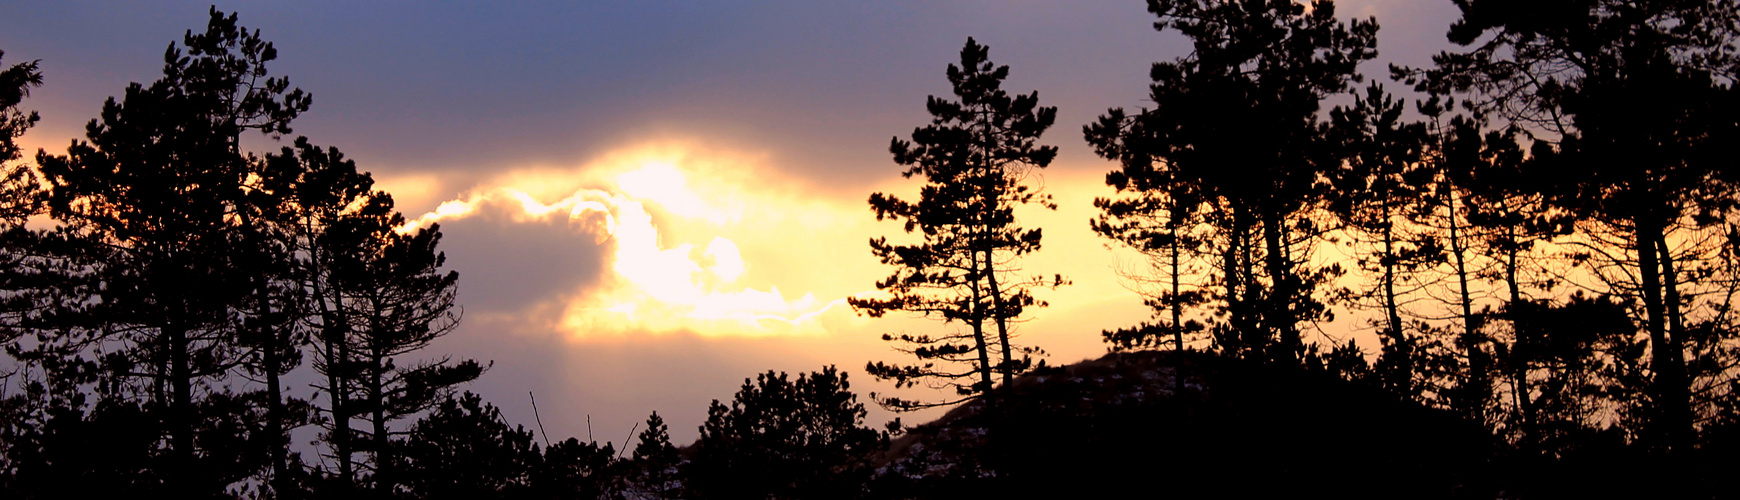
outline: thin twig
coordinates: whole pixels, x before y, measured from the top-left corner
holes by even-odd
[[[625,437],[624,443],[618,454],[618,458],[620,459],[623,453],[628,449],[627,444],[628,440],[634,436],[634,432],[638,427],[639,422],[635,422],[631,427],[632,428],[628,431],[628,435],[629,436]]]
[[[548,437],[541,422],[541,420],[535,400],[535,395],[533,395],[532,391],[528,391],[534,411],[534,416],[539,427],[540,432],[543,436],[547,448],[551,445]]]

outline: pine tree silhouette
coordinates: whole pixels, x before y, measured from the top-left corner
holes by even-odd
[[[711,403],[694,459],[685,468],[685,494],[698,498],[853,498],[859,496],[876,460],[888,444],[886,434],[861,426],[866,412],[850,389],[845,375],[831,366],[791,379],[784,373],[767,372],[745,382],[728,407],[716,400]]]
[[[298,138],[292,146],[266,156],[265,182],[285,199],[283,218],[290,247],[295,256],[293,293],[299,298],[298,324],[308,333],[297,335],[313,342],[313,369],[324,377],[316,389],[325,393],[326,407],[318,408],[325,431],[322,439],[330,446],[329,456],[337,462],[337,488],[348,488],[356,479],[354,467],[357,448],[349,422],[358,415],[358,407],[352,404],[356,364],[346,361],[352,359],[352,323],[341,292],[336,287],[332,273],[336,255],[349,253],[350,248],[334,248],[336,236],[327,233],[350,215],[347,208],[364,205],[373,192],[373,179],[367,172],[359,173],[354,162],[348,159],[336,148],[315,146],[305,138]]]
[[[239,478],[210,472],[234,470],[236,458],[201,452],[197,444],[221,437],[198,438],[202,408],[194,393],[244,362],[252,347],[240,340],[227,315],[241,297],[251,297],[250,277],[228,271],[258,263],[242,257],[232,216],[246,199],[244,185],[256,166],[239,151],[239,135],[251,129],[275,136],[290,133],[289,122],[308,107],[310,98],[282,77],[270,77],[264,65],[277,56],[272,46],[213,8],[204,33],[188,32],[179,48],[172,43],[166,52],[163,77],[149,86],[132,84],[121,102],[109,99],[99,119],[87,126],[87,141],[74,141],[66,156],[39,155],[38,161],[53,190],[49,202],[52,215],[65,223],[69,236],[90,242],[100,263],[95,272],[103,287],[86,291],[102,306],[87,310],[85,320],[106,340],[123,343],[122,353],[107,360],[109,370],[125,382],[138,379],[154,410],[163,412],[170,453],[166,478],[174,490],[197,496],[213,493]],[[73,343],[99,340],[68,338]]]
[[[1251,358],[1294,363],[1305,355],[1299,324],[1328,318],[1324,302],[1314,295],[1315,288],[1341,274],[1340,266],[1310,267],[1311,242],[1327,227],[1310,217],[1324,199],[1322,173],[1339,166],[1337,151],[1324,137],[1317,116],[1321,100],[1357,80],[1356,64],[1375,56],[1376,20],[1340,22],[1331,2],[1318,2],[1310,9],[1290,1],[1155,0],[1148,9],[1159,17],[1156,29],[1175,29],[1191,38],[1195,50],[1190,56],[1153,65],[1151,95],[1156,107],[1131,114],[1116,108],[1083,130],[1100,155],[1123,162],[1123,171],[1107,176],[1110,184],[1137,197],[1128,201],[1103,204],[1109,215],[1126,220],[1169,209],[1163,205],[1142,206],[1144,193],[1161,190],[1202,206],[1214,227],[1214,251],[1219,269],[1213,299],[1222,321],[1213,328],[1217,347]]]
[[[1417,400],[1425,389],[1424,356],[1419,333],[1409,333],[1410,326],[1403,320],[1405,295],[1419,285],[1408,283],[1416,270],[1435,262],[1442,255],[1435,235],[1407,224],[1410,215],[1427,211],[1425,192],[1430,191],[1433,171],[1423,163],[1426,134],[1425,123],[1401,121],[1406,101],[1399,101],[1374,82],[1363,96],[1357,96],[1353,105],[1332,110],[1331,134],[1345,149],[1342,167],[1326,173],[1332,188],[1327,194],[1328,210],[1337,217],[1343,230],[1367,247],[1358,258],[1362,270],[1376,278],[1366,281],[1371,288],[1359,293],[1360,298],[1374,301],[1383,313],[1382,334],[1383,350],[1377,364],[1378,377],[1384,386],[1404,398]]]
[[[471,392],[440,401],[431,413],[412,426],[406,439],[390,444],[397,449],[391,454],[403,462],[398,481],[409,497],[423,499],[522,498],[529,494],[532,483],[531,475],[541,464],[542,458],[530,430],[516,426],[511,427],[502,420],[499,410]]]
[[[1731,180],[1719,158],[1732,156],[1733,102],[1729,89],[1735,60],[1731,45],[1740,8],[1730,2],[1626,2],[1593,0],[1584,2],[1512,4],[1486,1],[1459,2],[1462,16],[1450,29],[1449,40],[1466,50],[1439,54],[1435,68],[1420,75],[1422,88],[1469,93],[1474,107],[1534,132],[1556,138],[1556,147],[1539,151],[1574,165],[1576,194],[1556,200],[1579,216],[1584,234],[1619,252],[1592,252],[1588,257],[1604,291],[1641,302],[1637,318],[1648,338],[1647,385],[1638,396],[1648,401],[1645,435],[1654,446],[1683,451],[1693,446],[1698,408],[1710,402],[1692,388],[1732,378],[1731,374],[1692,373],[1707,350],[1696,349],[1688,315],[1697,309],[1687,296],[1706,283],[1690,269],[1719,252],[1714,246],[1674,247],[1673,237],[1710,228],[1731,203]]]
[[[997,373],[1005,385],[1032,366],[1031,356],[1043,351],[1011,343],[1012,328],[1027,308],[1046,305],[1031,295],[1031,288],[1066,285],[1061,275],[1049,278],[1014,276],[1015,258],[1040,249],[1041,230],[1018,227],[1012,211],[1016,205],[1035,203],[1055,210],[1050,197],[1023,183],[1037,169],[1046,167],[1056,155],[1056,147],[1037,145],[1037,139],[1055,120],[1056,108],[1039,107],[1037,93],[1010,96],[1000,88],[1009,71],[988,61],[988,48],[969,38],[961,53],[960,66],[950,65],[947,73],[958,102],[932,96],[927,103],[933,124],[914,130],[911,142],[893,138],[890,148],[905,177],[921,176],[926,183],[916,204],[879,192],[868,200],[878,219],[904,220],[904,231],[923,233],[924,243],[909,245],[890,244],[886,237],[871,239],[872,254],[898,270],[876,286],[890,297],[849,297],[853,309],[876,318],[897,311],[941,320],[947,325],[960,321],[967,332],[936,335],[889,334],[882,337],[918,359],[916,365],[869,363],[865,370],[876,378],[895,381],[898,389],[928,382],[952,388],[960,398],[934,403],[871,394],[871,398],[889,409],[906,410],[953,404],[990,393]],[[973,369],[962,372],[945,365],[966,364]]]
[[[38,112],[21,110],[20,105],[34,87],[40,87],[43,83],[37,60],[0,67],[0,101],[0,219],[8,227],[21,225],[26,218],[40,211],[41,194],[34,171],[18,161],[23,154],[15,139],[21,136],[40,119]],[[0,64],[4,61],[4,52],[0,50]]]
[[[670,496],[675,493],[677,482],[676,471],[681,459],[677,449],[672,445],[668,433],[668,428],[663,418],[655,411],[646,419],[645,428],[638,436],[638,441],[633,451],[632,456],[641,485],[650,493],[661,496]]]
[[[333,415],[347,415],[366,421],[368,428],[360,432],[347,429],[337,432],[367,437],[368,441],[350,443],[364,446],[372,454],[373,488],[382,494],[395,488],[392,423],[420,413],[447,399],[459,385],[478,378],[486,368],[474,360],[454,361],[450,359],[408,363],[404,356],[419,350],[456,328],[460,318],[453,308],[458,273],[439,269],[446,257],[436,249],[441,236],[438,225],[401,233],[406,220],[394,210],[391,196],[377,191],[354,211],[342,214],[321,237],[322,252],[332,257],[323,280],[332,292],[344,323],[334,335],[342,335],[346,357],[327,358],[319,367],[339,374],[337,384],[351,397],[339,402],[345,409]],[[334,429],[349,422],[333,421]]]

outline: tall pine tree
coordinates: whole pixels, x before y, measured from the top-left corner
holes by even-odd
[[[1156,107],[1131,114],[1115,108],[1084,132],[1099,153],[1124,164],[1121,174],[1107,176],[1113,186],[1138,197],[1158,188],[1199,198],[1215,230],[1213,248],[1219,271],[1215,295],[1218,323],[1213,330],[1218,347],[1248,358],[1293,363],[1305,353],[1300,327],[1329,316],[1316,288],[1342,273],[1338,266],[1311,266],[1311,243],[1329,227],[1314,217],[1324,198],[1324,173],[1338,166],[1340,157],[1325,137],[1317,116],[1322,100],[1358,80],[1356,65],[1375,56],[1376,20],[1338,21],[1332,1],[1315,2],[1310,8],[1289,0],[1150,0],[1148,9],[1159,17],[1156,29],[1176,29],[1193,41],[1191,55],[1152,66],[1150,96]]]
[[[926,182],[916,203],[881,193],[873,194],[869,201],[878,218],[904,221],[906,233],[922,233],[923,243],[904,245],[889,243],[886,237],[871,239],[872,252],[884,263],[897,266],[895,274],[877,284],[888,298],[864,297],[848,299],[855,309],[876,318],[897,310],[964,325],[965,332],[936,335],[885,335],[883,339],[904,344],[899,350],[915,355],[919,362],[911,365],[872,363],[866,367],[872,377],[894,380],[899,388],[925,381],[953,387],[961,399],[942,402],[923,402],[873,395],[879,403],[899,411],[950,404],[991,392],[997,373],[1005,384],[1032,365],[1031,355],[1040,351],[1011,343],[1014,325],[1029,307],[1045,305],[1030,293],[1034,287],[1055,287],[1066,283],[1060,275],[1049,278],[1015,275],[1015,259],[1040,248],[1041,230],[1020,228],[1014,215],[1015,206],[1032,203],[1055,209],[1050,197],[1025,184],[1035,170],[1050,165],[1057,148],[1037,144],[1037,139],[1055,120],[1056,108],[1038,106],[1037,92],[1011,96],[1000,88],[1010,69],[988,61],[988,48],[969,38],[962,50],[959,65],[950,64],[946,72],[958,101],[932,97],[927,102],[933,124],[914,130],[911,142],[893,138],[890,148],[905,177],[921,176]],[[937,366],[938,362],[971,366],[967,371]]]
[[[393,492],[397,459],[393,456],[392,435],[404,432],[393,428],[394,423],[416,415],[448,399],[458,385],[476,379],[485,368],[474,360],[413,361],[405,358],[456,328],[460,319],[453,306],[458,273],[440,270],[446,257],[436,249],[441,236],[438,226],[408,229],[403,216],[394,211],[391,196],[377,191],[353,212],[346,213],[323,234],[322,251],[333,257],[324,280],[338,300],[336,307],[341,308],[343,343],[348,356],[328,359],[319,366],[330,373],[336,368],[339,388],[327,390],[348,392],[351,398],[339,402],[344,411],[334,412],[334,428],[350,425],[340,414],[366,421],[367,450],[372,453],[373,485],[378,492]]]
[[[1701,406],[1734,376],[1726,370],[1702,371],[1718,338],[1732,338],[1733,332],[1700,333],[1698,325],[1720,324],[1725,298],[1699,304],[1694,299],[1712,283],[1697,269],[1712,261],[1721,246],[1700,235],[1732,213],[1732,169],[1725,167],[1733,155],[1734,103],[1731,83],[1736,75],[1733,41],[1740,7],[1731,2],[1660,0],[1645,1],[1505,2],[1474,0],[1457,3],[1463,16],[1450,28],[1449,39],[1464,50],[1439,54],[1426,82],[1429,88],[1466,92],[1478,109],[1552,139],[1557,147],[1540,151],[1572,166],[1574,191],[1555,201],[1579,215],[1581,232],[1597,248],[1584,259],[1597,279],[1590,286],[1634,301],[1649,351],[1645,387],[1639,389],[1633,422],[1648,442],[1665,449],[1688,450],[1696,435]]]
[[[196,471],[235,463],[234,458],[200,453],[195,434],[201,427],[199,395],[206,384],[222,378],[245,360],[251,347],[240,341],[229,314],[240,298],[253,295],[249,277],[230,269],[257,263],[239,259],[236,218],[255,165],[240,152],[240,134],[251,129],[275,136],[290,132],[289,122],[310,105],[307,94],[289,88],[286,78],[271,76],[264,65],[277,56],[271,44],[237,24],[236,17],[213,10],[204,33],[187,33],[180,48],[172,43],[166,52],[163,77],[149,86],[132,84],[121,102],[109,99],[100,118],[87,126],[87,141],[74,141],[66,156],[40,155],[38,160],[53,189],[49,208],[73,236],[90,242],[103,263],[95,270],[102,284],[90,297],[102,305],[87,312],[103,340],[119,343],[122,355],[110,357],[107,369],[120,379],[143,382],[137,387],[163,416],[169,445],[168,481],[175,490],[191,494],[214,492],[238,478]]]

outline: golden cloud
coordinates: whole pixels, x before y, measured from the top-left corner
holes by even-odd
[[[691,332],[707,336],[815,333],[825,331],[815,319],[828,311],[844,310],[844,297],[854,292],[814,275],[839,277],[840,262],[817,259],[814,254],[839,255],[828,247],[850,242],[860,244],[864,210],[798,194],[807,190],[763,166],[759,157],[666,143],[628,148],[576,169],[530,168],[512,170],[485,182],[409,221],[403,232],[444,220],[464,219],[482,213],[503,214],[512,222],[548,221],[562,217],[573,230],[589,234],[607,250],[606,275],[597,285],[568,294],[552,312],[551,322],[560,330],[577,337],[605,334]],[[875,280],[868,251],[858,251],[865,276],[841,281],[863,285]],[[789,297],[782,287],[803,292]]]

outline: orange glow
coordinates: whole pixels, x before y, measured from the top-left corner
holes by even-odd
[[[737,182],[758,167],[751,158],[731,155],[701,159],[685,148],[648,146],[573,170],[529,169],[512,171],[467,192],[410,221],[401,231],[408,231],[443,220],[468,218],[484,212],[505,214],[518,223],[564,216],[572,229],[590,234],[607,249],[609,271],[597,288],[570,292],[553,323],[572,336],[641,332],[662,333],[686,331],[704,335],[757,335],[823,332],[815,318],[844,304],[845,293],[832,289],[825,300],[803,279],[791,279],[814,270],[793,267],[807,250],[788,241],[775,241],[773,253],[763,240],[741,245],[742,238],[812,235],[801,226],[807,224],[846,228],[855,226],[856,209],[826,208]],[[550,186],[567,186],[574,189],[558,200],[549,201]],[[792,298],[780,285],[805,291]],[[782,218],[774,214],[800,214],[806,217]],[[867,285],[869,279],[850,282]]]
[[[886,347],[875,339],[883,332],[933,332],[959,327],[900,315],[877,319],[857,316],[845,303],[845,297],[876,294],[872,285],[892,271],[873,257],[865,241],[880,235],[897,242],[912,241],[897,221],[877,221],[863,201],[872,191],[914,197],[920,182],[899,177],[891,166],[886,182],[834,194],[776,170],[764,157],[682,143],[655,143],[616,151],[576,167],[513,167],[448,201],[437,203],[410,226],[491,214],[510,223],[561,221],[578,233],[591,235],[605,253],[604,274],[597,282],[501,316],[501,321],[532,322],[575,339],[604,339],[629,335],[687,333],[708,337],[794,336],[841,343],[830,349],[876,353]],[[1085,222],[1097,214],[1091,199],[1111,193],[1104,185],[1102,164],[1083,168],[1051,169],[1030,182],[1057,196],[1058,212],[1026,206],[1017,213],[1025,226],[1045,229],[1045,249],[1021,259],[1022,274],[1062,274],[1075,284],[1034,293],[1053,306],[1034,310],[1016,328],[1024,343],[1046,347],[1057,363],[1103,354],[1098,331],[1131,325],[1149,316],[1138,295],[1127,290],[1114,271],[1117,262],[1140,262],[1138,255],[1108,246]]]

